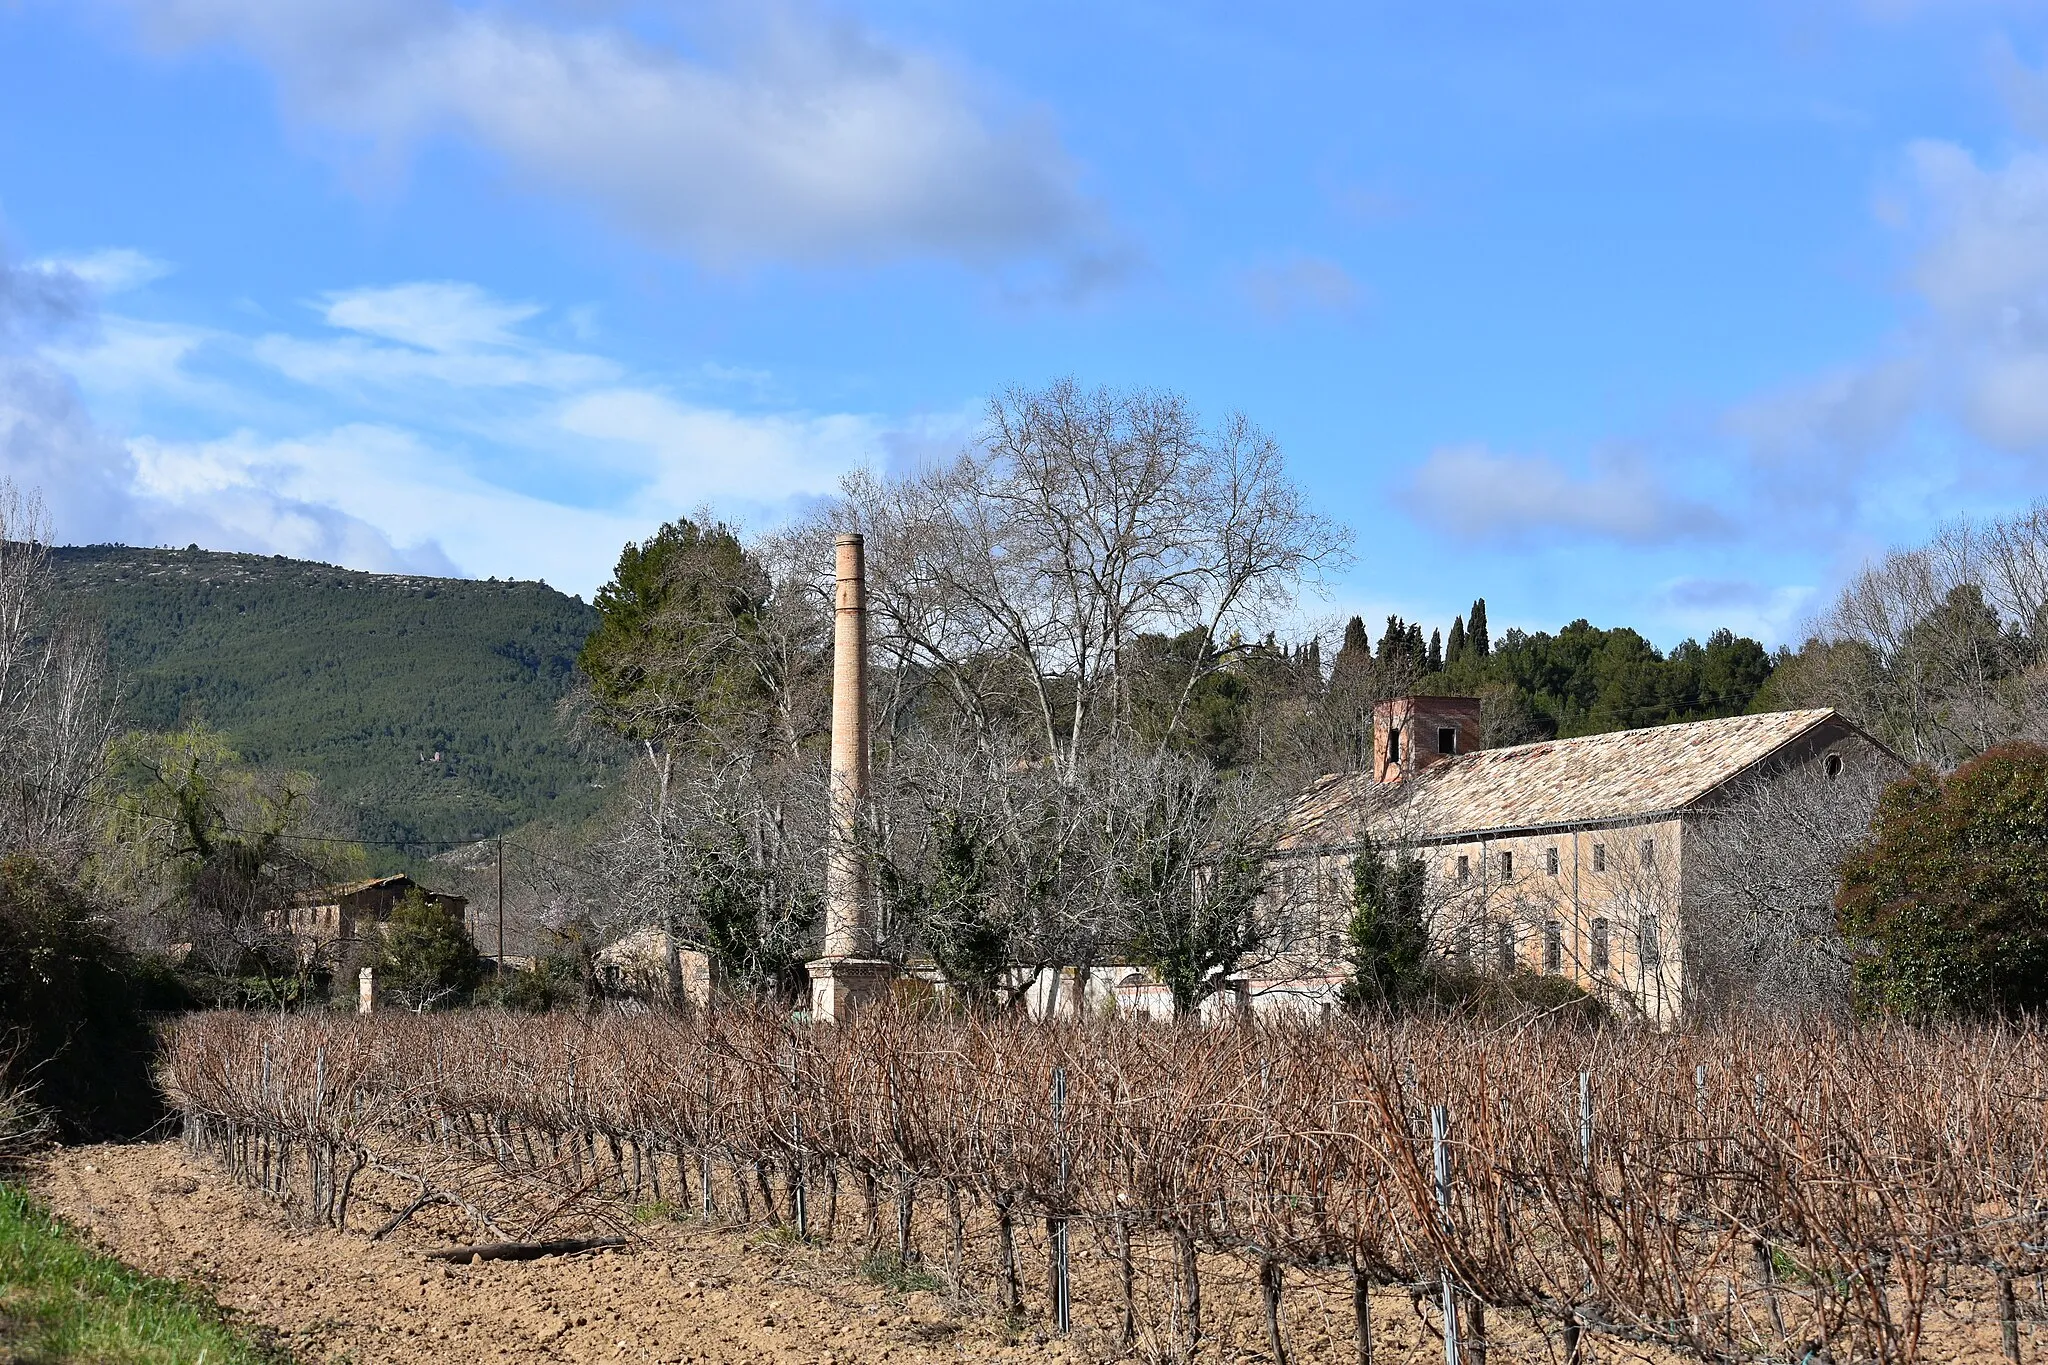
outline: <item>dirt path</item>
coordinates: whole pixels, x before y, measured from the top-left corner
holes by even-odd
[[[828,1251],[780,1246],[734,1232],[670,1222],[654,1226],[631,1252],[447,1267],[421,1258],[422,1250],[469,1239],[454,1227],[407,1227],[384,1242],[298,1225],[262,1198],[231,1186],[175,1143],[64,1149],[50,1158],[34,1181],[37,1193],[99,1244],[144,1271],[200,1284],[235,1312],[276,1329],[302,1359],[318,1362],[660,1362],[773,1362],[1078,1361],[1107,1357],[1081,1344],[1003,1336],[1000,1324],[980,1317],[955,1318],[934,1293],[895,1295],[854,1275]]]

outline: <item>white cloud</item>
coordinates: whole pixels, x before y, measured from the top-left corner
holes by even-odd
[[[127,0],[151,40],[173,50],[224,41],[251,52],[275,73],[287,103],[301,118],[395,158],[426,139],[453,132],[487,148],[521,181],[581,198],[651,242],[717,262],[866,260],[926,252],[977,263],[1074,251],[1092,216],[1077,188],[1078,172],[1043,118],[1001,113],[937,56],[891,44],[852,21],[789,4],[728,5],[701,16],[697,51],[657,44],[621,27],[554,27],[500,8],[478,9],[438,0]]]
[[[356,338],[305,338],[273,333],[255,340],[250,347],[256,360],[303,384],[338,391],[363,387],[425,386],[460,389],[534,388],[560,392],[616,379],[621,371],[617,363],[598,357],[538,348],[514,351],[424,351],[410,347],[379,345]]]
[[[1770,585],[1746,579],[1713,579],[1689,577],[1670,580],[1662,586],[1657,599],[1663,615],[1675,625],[1701,639],[1723,627],[1770,645],[1780,643],[1798,644],[1797,631],[1817,592],[1811,585]]]
[[[1560,536],[1644,544],[1726,536],[1729,528],[1724,518],[1708,506],[1684,499],[1659,484],[1641,460],[1621,455],[1601,456],[1588,476],[1575,475],[1551,457],[1497,453],[1483,446],[1459,446],[1436,449],[1413,474],[1404,493],[1413,511],[1427,526],[1461,540],[1516,544]]]
[[[0,356],[0,475],[40,494],[51,513],[56,535],[65,542],[190,543],[268,553],[283,553],[374,570],[454,572],[449,560],[431,541],[401,551],[382,530],[317,498],[303,499],[258,479],[231,476],[227,471],[171,470],[151,442],[125,443],[92,422],[68,376],[41,359]]]
[[[1910,419],[1924,392],[1923,366],[1910,358],[1841,369],[1755,398],[1733,408],[1725,418],[1729,431],[1748,446],[1757,464],[1779,480],[1829,495],[1846,490],[1865,459],[1893,439]]]
[[[145,285],[172,272],[172,266],[133,248],[111,248],[79,254],[48,257],[32,264],[34,268],[67,272],[102,294],[119,293]]]
[[[1988,328],[2023,320],[2012,316],[2017,306],[2038,323],[2048,278],[2048,153],[2022,149],[1996,169],[1984,169],[1968,151],[1951,143],[1922,140],[1908,146],[1906,157],[1922,221],[1923,243],[1911,275],[1915,287],[1941,320],[1949,324]]]
[[[1952,142],[1919,139],[1902,150],[1902,181],[1883,215],[1905,234],[1904,280],[1920,309],[1883,347],[1886,353],[1743,403],[1727,414],[1727,428],[1747,449],[1768,495],[1789,485],[1837,504],[1869,503],[1895,486],[1928,482],[1928,456],[1904,439],[1917,423],[1933,418],[1975,440],[1961,443],[1964,460],[1982,467],[1988,454],[2048,457],[2048,150],[2025,145],[1991,162]],[[2048,83],[2003,49],[1993,61],[2017,116]]]
[[[322,302],[321,314],[331,326],[356,335],[307,337],[278,333],[256,339],[251,350],[256,360],[305,385],[335,390],[411,387],[467,389],[528,388],[564,392],[617,381],[622,368],[607,358],[549,347],[522,334],[517,328],[546,311],[541,305],[501,300],[470,282],[434,281],[329,293]]]
[[[76,277],[55,268],[0,270],[0,317],[19,324],[0,335],[0,472],[43,492],[66,539],[207,545],[321,559],[370,570],[539,576],[567,590],[588,593],[606,578],[622,543],[709,501],[735,517],[770,520],[831,489],[841,473],[947,424],[886,424],[866,414],[750,413],[687,401],[608,357],[548,347],[529,333],[546,308],[501,300],[470,283],[429,282],[338,292],[323,299],[318,315],[336,331],[248,336],[98,314]],[[126,440],[92,420],[80,391],[139,434]],[[757,388],[773,377],[746,371]]]
[[[327,294],[323,316],[333,326],[440,353],[525,345],[513,329],[545,311],[540,305],[499,300],[474,284],[456,281],[429,281]]]
[[[565,406],[557,418],[562,431],[620,447],[619,457],[649,472],[648,494],[673,507],[686,507],[707,499],[741,499],[764,506],[830,491],[840,474],[878,454],[880,429],[874,420],[854,415],[802,416],[745,416],[728,411],[686,405],[660,393],[642,389],[617,389],[582,395]]]

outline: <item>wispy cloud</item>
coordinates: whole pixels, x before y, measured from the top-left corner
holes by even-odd
[[[1798,643],[1797,629],[1816,596],[1811,585],[1768,584],[1750,579],[1685,577],[1666,582],[1655,596],[1661,615],[1700,638],[1722,627],[1767,642]]]
[[[114,248],[73,255],[51,256],[34,263],[34,268],[68,274],[101,294],[115,294],[136,288],[172,273],[172,267],[168,263],[132,248]]]
[[[320,298],[310,328],[245,335],[98,314],[94,292],[56,266],[0,271],[0,298],[17,340],[0,351],[0,471],[45,492],[66,538],[203,544],[319,558],[375,570],[541,575],[570,590],[588,592],[606,577],[622,542],[709,501],[741,519],[772,519],[828,491],[847,468],[880,461],[930,423],[893,423],[869,414],[734,410],[685,396],[702,385],[702,366],[680,372],[680,390],[599,353],[559,349],[540,338],[553,310],[536,303],[502,299],[467,281],[414,282],[333,292]],[[124,432],[94,421],[89,401],[122,414]],[[750,388],[769,385],[772,375],[745,371]]]
[[[854,21],[793,4],[722,5],[693,17],[695,48],[655,42],[627,28],[574,19],[549,24],[501,7],[476,8],[443,0],[159,0],[125,0],[151,41],[167,51],[225,42],[251,53],[273,72],[296,117],[393,161],[429,137],[453,132],[490,151],[522,182],[575,196],[648,241],[717,264],[862,261],[928,254],[979,264],[1086,253],[1097,225],[1074,162],[1044,115],[992,102],[974,79],[931,53],[892,42]]]
[[[1308,313],[1351,314],[1363,304],[1364,290],[1352,274],[1340,263],[1322,256],[1296,254],[1254,265],[1241,274],[1238,285],[1253,308],[1269,320],[1280,321]]]
[[[1643,460],[1625,454],[1603,453],[1585,474],[1576,474],[1549,456],[1500,453],[1481,445],[1438,448],[1412,474],[1404,493],[1412,511],[1426,526],[1457,540],[1519,546],[1554,539],[1597,540],[1644,545],[1726,537],[1732,528],[1720,512],[1661,485]]]

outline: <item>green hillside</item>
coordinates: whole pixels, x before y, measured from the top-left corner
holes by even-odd
[[[434,841],[477,839],[538,818],[578,820],[597,806],[603,760],[573,746],[556,713],[573,680],[575,653],[595,621],[591,606],[540,584],[369,574],[280,557],[96,545],[58,549],[53,560],[66,605],[96,617],[104,630],[131,726],[162,729],[195,716],[230,735],[248,760],[312,772],[329,800],[358,814],[360,838]]]

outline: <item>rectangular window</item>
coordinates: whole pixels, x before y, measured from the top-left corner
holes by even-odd
[[[1609,966],[1609,921],[1603,918],[1592,920],[1591,928],[1590,957],[1590,969],[1595,972],[1605,972]]]
[[[1603,873],[1606,869],[1606,849],[1604,844],[1595,844],[1592,851],[1593,857],[1593,871]]]
[[[1547,848],[1546,857],[1546,869],[1548,874],[1552,876],[1559,875],[1561,866],[1559,850],[1554,846]]]
[[[1651,913],[1644,918],[1639,935],[1639,956],[1641,964],[1646,971],[1661,968],[1661,940],[1658,916]]]
[[[1472,955],[1472,930],[1470,924],[1461,924],[1457,929],[1454,940],[1454,954],[1458,967],[1462,970],[1469,969]]]
[[[1516,939],[1514,925],[1503,922],[1496,927],[1496,942],[1499,970],[1504,975],[1512,975],[1516,966]]]
[[[1438,753],[1442,755],[1455,755],[1457,751],[1457,730],[1453,727],[1438,727],[1437,732]]]
[[[1401,757],[1400,730],[1396,728],[1391,728],[1388,733],[1387,742],[1387,760],[1390,764],[1399,762]]]
[[[1641,841],[1640,848],[1640,864],[1646,868],[1653,867],[1656,862],[1656,846],[1654,838],[1646,838]]]
[[[1544,959],[1546,971],[1556,973],[1562,971],[1562,924],[1557,921],[1549,921],[1545,929],[1545,940]]]
[[[1456,875],[1457,881],[1461,886],[1470,882],[1470,864],[1468,855],[1458,855],[1456,859]]]
[[[1512,881],[1514,876],[1514,866],[1513,853],[1509,851],[1502,851],[1499,856],[1499,865],[1500,877],[1502,881]]]

